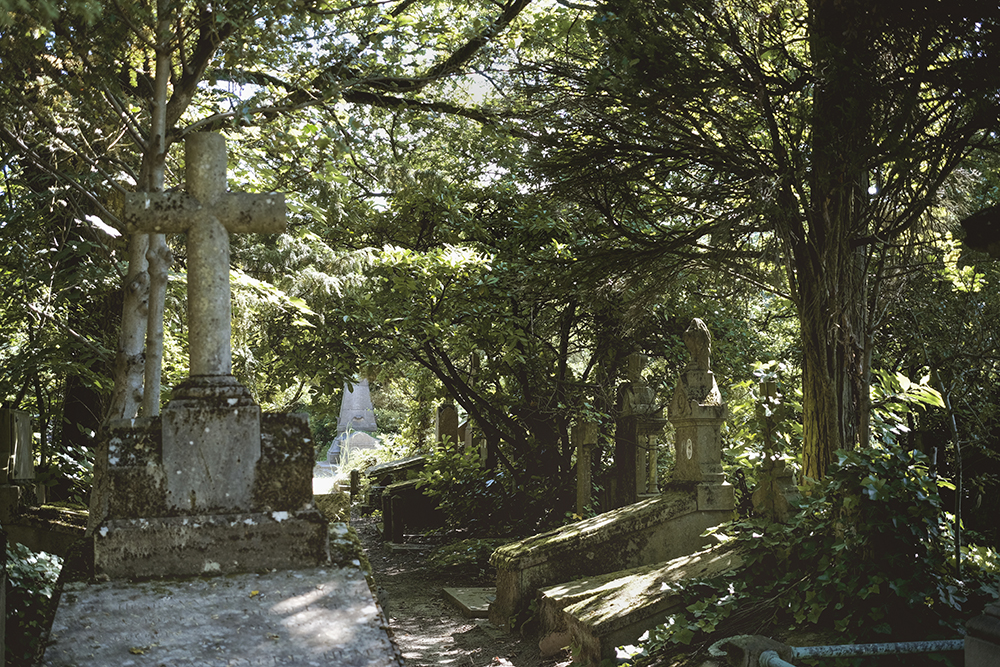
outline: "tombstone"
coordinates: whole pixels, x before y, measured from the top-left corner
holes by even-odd
[[[20,509],[25,489],[24,483],[34,479],[34,469],[31,436],[31,419],[28,413],[20,410],[0,409],[0,524],[6,524],[11,522]]]
[[[345,382],[342,402],[338,422],[338,434],[343,434],[352,431],[359,432],[376,433],[378,429],[370,394],[369,382],[366,378],[354,383]]]
[[[21,410],[4,409],[0,411],[0,483],[34,480],[34,464],[32,446],[31,419],[29,414]]]
[[[312,503],[313,448],[306,415],[263,415],[248,390],[231,375],[231,305],[229,279],[229,233],[278,233],[283,231],[285,211],[283,194],[256,195],[226,192],[226,152],[224,138],[215,134],[192,134],[185,139],[187,193],[137,193],[128,197],[124,218],[131,232],[186,233],[188,258],[188,309],[190,377],[173,390],[173,397],[159,417],[111,422],[98,454],[88,533],[94,539],[94,564],[97,575],[120,578],[236,572],[317,565],[327,559],[326,521]]]
[[[576,513],[582,517],[591,504],[592,496],[592,452],[597,445],[598,433],[598,425],[593,422],[584,422],[574,425],[571,438],[577,449],[576,471],[577,475],[576,488],[577,493],[576,504]]]
[[[552,650],[573,644],[575,658],[579,649],[585,663],[613,657],[613,647],[636,641],[642,632],[661,621],[672,594],[670,588],[662,586],[664,572],[684,568],[690,576],[700,576],[712,562],[727,569],[735,564],[724,544],[718,552],[706,530],[733,518],[735,506],[733,488],[722,480],[720,426],[726,410],[710,369],[711,338],[704,324],[695,319],[686,338],[692,359],[679,378],[669,413],[683,444],[681,454],[688,461],[658,495],[496,549],[489,560],[497,570],[497,593],[489,612],[491,622],[505,627],[534,606],[541,625],[543,641]],[[647,412],[648,399],[631,402],[632,414]],[[652,584],[648,589],[636,577]]]
[[[620,474],[619,487],[622,493],[618,505],[624,505],[650,493],[658,493],[657,482],[653,482],[651,489],[649,484],[651,477],[655,477],[656,439],[666,424],[661,410],[657,405],[655,392],[641,374],[649,358],[639,352],[628,356],[628,383],[622,387],[621,396],[620,415],[616,437],[615,457],[617,465],[628,468],[631,474]],[[649,473],[652,464],[653,474]]]
[[[721,462],[722,450],[721,427],[726,417],[727,409],[710,367],[711,347],[711,335],[704,323],[696,317],[684,334],[684,340],[692,359],[681,373],[668,409],[668,417],[675,428],[675,465],[672,480],[678,482],[697,482],[699,509],[718,508],[732,509],[735,505],[733,487],[725,482]]]
[[[435,443],[439,445],[447,439],[448,444],[453,447],[457,446],[461,442],[459,432],[459,423],[458,412],[454,402],[449,400],[438,407],[435,416]]]

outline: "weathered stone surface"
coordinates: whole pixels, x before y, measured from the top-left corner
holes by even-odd
[[[369,381],[364,378],[355,383],[345,382],[342,402],[338,420],[338,435],[349,431],[376,432],[378,428],[370,393]]]
[[[225,577],[204,577],[139,583],[118,581],[89,585],[77,583],[67,585],[53,623],[51,637],[42,664],[47,667],[105,667],[116,665],[227,667],[234,665],[304,667],[335,664],[339,667],[402,667],[401,655],[388,636],[385,620],[358,565],[301,570],[243,574]]]
[[[130,233],[186,233],[188,261],[188,334],[191,376],[231,376],[231,297],[229,277],[230,259],[229,233],[279,233],[284,231],[286,211],[283,195],[274,193],[259,195],[227,192],[227,154],[224,136],[214,133],[191,133],[185,139],[186,193],[133,193],[127,196],[123,218]]]
[[[293,511],[304,508],[312,502],[312,471],[314,463],[314,453],[307,415],[303,413],[264,413],[261,420],[261,457],[257,465],[251,507],[260,511],[275,510]]]
[[[99,576],[140,579],[199,574],[220,574],[294,568],[313,567],[326,563],[328,559],[327,521],[316,509],[309,509],[296,512],[276,511],[265,513],[217,514],[106,520],[93,535],[95,573]]]
[[[314,566],[324,562],[326,548],[315,541],[325,539],[324,517],[312,508],[312,449],[307,418],[304,414],[263,414],[258,439],[261,451],[251,477],[250,495],[241,509],[231,512],[214,513],[168,504],[165,466],[162,462],[161,419],[124,420],[110,425],[104,449],[102,484],[96,490],[87,534],[93,538],[97,573],[135,577],[197,574],[205,562],[231,562],[236,571],[252,571],[260,567],[297,566]],[[159,563],[157,549],[171,555],[177,562]],[[235,528],[230,517],[240,516],[245,528]],[[134,560],[135,571],[127,575],[126,561]],[[273,515],[288,515],[292,520],[273,521]],[[210,546],[211,533],[217,532],[218,546]],[[259,558],[251,557],[255,549],[264,549]],[[184,566],[182,557],[194,559]],[[110,533],[121,532],[116,539]]]
[[[571,645],[575,648],[574,663],[582,666],[599,664],[602,659],[614,658],[616,646],[634,643],[646,631],[663,621],[664,616],[678,609],[682,599],[675,585],[688,578],[708,578],[743,565],[740,555],[723,544],[709,549],[662,563],[575,581],[543,589],[539,593],[539,611],[541,630],[540,650],[543,645],[551,652]]]
[[[460,444],[459,427],[459,418],[457,409],[454,403],[448,402],[441,405],[437,408],[435,419],[435,443],[443,443],[446,439],[449,446],[455,447]]]
[[[497,599],[490,607],[490,620],[497,625],[510,628],[511,618],[525,611],[539,589],[584,577],[609,573],[668,560],[698,551],[711,543],[701,536],[704,531],[732,517],[732,509],[699,511],[694,489],[674,486],[660,496],[637,503],[499,548],[492,555],[490,561],[497,570]]]
[[[993,603],[987,606],[983,614],[971,620],[966,626],[967,634],[965,638],[965,667],[995,667],[1000,664],[1000,603]]]
[[[257,464],[261,456],[260,409],[246,389],[231,376],[191,377],[174,390],[175,397],[162,411],[163,466],[167,506],[171,511],[180,510],[200,513],[236,511],[250,507]]]

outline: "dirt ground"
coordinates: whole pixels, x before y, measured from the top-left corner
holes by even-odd
[[[468,619],[444,598],[442,589],[446,587],[493,587],[492,574],[483,570],[440,571],[426,561],[434,545],[428,542],[426,550],[391,551],[381,540],[374,521],[369,518],[354,518],[351,522],[361,539],[372,567],[378,597],[388,618],[394,640],[402,653],[406,667],[498,667],[567,667],[571,662],[568,652],[554,659],[541,659],[536,641],[508,633],[484,619]]]

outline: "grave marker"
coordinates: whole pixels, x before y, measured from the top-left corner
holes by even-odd
[[[190,375],[174,391],[161,416],[110,423],[98,456],[88,535],[94,537],[95,569],[113,578],[247,571],[321,564],[327,557],[326,521],[312,503],[313,448],[305,415],[263,415],[247,389],[232,376],[229,233],[278,233],[284,230],[284,195],[232,193],[226,191],[226,151],[224,138],[214,134],[192,134],[186,138],[186,193],[138,193],[127,198],[124,218],[130,232],[187,233]]]

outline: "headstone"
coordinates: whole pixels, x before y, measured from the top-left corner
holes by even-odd
[[[338,435],[352,431],[359,432],[376,433],[378,429],[370,393],[369,381],[365,378],[357,382],[345,382],[343,397],[338,422]]]
[[[22,505],[26,487],[21,482],[34,478],[34,472],[31,441],[31,422],[29,414],[20,410],[0,409],[0,524],[9,524],[19,512]]]
[[[447,439],[448,444],[453,447],[458,445],[461,441],[459,435],[459,421],[457,408],[453,402],[449,401],[439,406],[436,412],[435,427],[435,443],[440,444]]]
[[[592,453],[597,444],[598,432],[598,424],[589,421],[577,424],[573,427],[572,439],[577,449],[577,460],[576,465],[577,483],[576,514],[583,516],[591,504],[592,496]]]
[[[283,231],[285,212],[283,194],[252,195],[226,192],[226,145],[220,134],[191,134],[186,140],[187,193],[138,193],[127,198],[125,220],[131,232],[187,233],[188,262],[188,306],[190,377],[173,390],[173,397],[158,417],[111,423],[98,458],[89,530],[94,539],[95,567],[99,573],[114,578],[252,571],[258,569],[316,565],[326,560],[326,522],[312,504],[313,450],[305,415],[268,415],[264,419],[250,392],[231,375],[231,303],[229,281],[229,233],[277,233]]]
[[[721,461],[722,455],[721,426],[726,418],[727,410],[710,367],[711,351],[711,335],[706,325],[696,317],[685,332],[684,341],[692,358],[680,375],[667,415],[675,428],[675,465],[672,480],[683,482],[698,482],[699,509],[732,509],[735,505],[733,488],[725,482]]]
[[[0,409],[0,484],[16,481],[34,480],[34,465],[31,436],[31,419],[28,413],[20,410]]]
[[[622,498],[620,504],[635,501],[638,497],[651,493],[658,493],[658,485],[655,476],[657,437],[667,423],[663,418],[662,410],[657,404],[656,393],[641,374],[649,358],[639,352],[628,356],[628,383],[623,387],[621,410],[618,428],[620,432],[616,434],[616,463],[620,466],[631,466],[634,470],[634,482],[624,476],[619,480],[620,488],[628,493],[634,488],[634,492]]]

